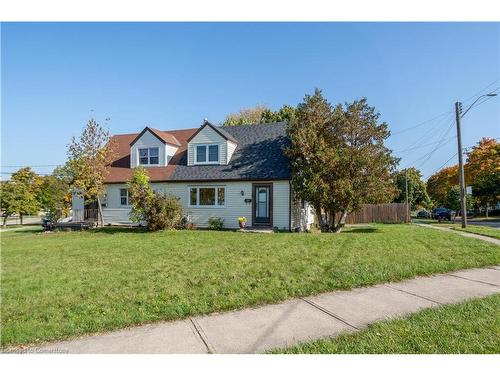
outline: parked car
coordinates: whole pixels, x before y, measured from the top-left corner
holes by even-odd
[[[54,223],[49,219],[47,218],[43,218],[42,221],[42,227],[44,231],[51,231],[55,229],[55,223]]]
[[[454,211],[446,208],[437,208],[432,211],[431,216],[432,219],[442,220],[446,220],[451,221]]]
[[[424,218],[428,219],[431,218],[431,213],[429,211],[425,210],[422,210],[417,213],[417,218]]]

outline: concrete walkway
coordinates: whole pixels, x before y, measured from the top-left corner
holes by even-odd
[[[340,291],[318,295],[312,297],[293,299],[279,304],[196,317],[179,321],[152,324],[31,348],[26,352],[53,353],[260,353],[272,348],[285,347],[297,343],[359,330],[378,320],[391,318],[415,312],[421,309],[457,302],[470,298],[486,296],[500,292],[500,266],[487,268],[464,270],[452,273],[418,278],[396,283],[390,283],[346,291]]]
[[[414,224],[420,226],[428,228],[440,230],[450,232],[461,235],[465,237],[469,237],[478,239],[492,243],[498,245],[500,245],[500,240],[499,240],[495,238],[477,234],[458,230],[451,229],[446,227],[440,227],[422,223],[416,222],[414,222]]]

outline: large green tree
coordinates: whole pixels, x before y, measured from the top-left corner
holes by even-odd
[[[247,108],[240,109],[238,112],[227,115],[221,126],[231,126],[253,124],[260,123],[264,112],[270,111],[269,107],[262,105],[256,105],[255,107]]]
[[[71,203],[71,194],[69,181],[59,175],[59,170],[55,170],[53,174],[43,177],[42,183],[38,197],[41,207],[45,210],[47,217],[54,221],[56,221],[62,216],[68,213]]]
[[[496,204],[500,199],[500,144],[495,139],[487,138],[483,138],[467,153],[467,163],[465,169],[468,182],[472,187],[472,195],[488,212],[488,206]]]
[[[0,184],[0,209],[2,213],[3,221],[3,227],[5,227],[7,222],[8,217],[12,216],[20,211],[20,202],[17,198],[21,195],[20,190],[20,186],[15,184],[10,181],[2,181]]]
[[[434,205],[439,206],[446,206],[448,199],[448,192],[453,186],[458,184],[458,165],[453,166],[444,168],[433,174],[427,181],[426,185],[427,191],[429,195],[432,200]]]
[[[313,95],[306,95],[302,103],[298,105],[294,118],[288,128],[288,134],[291,140],[291,145],[285,151],[292,163],[292,181],[295,197],[313,204],[322,231],[340,232],[346,213],[356,210],[364,203],[392,202],[396,192],[392,179],[392,175],[397,164],[397,160],[385,146],[384,141],[389,135],[387,123],[379,123],[379,115],[374,108],[368,105],[366,98],[334,107],[323,97],[321,90],[316,89]]]
[[[279,110],[275,111],[264,105],[258,105],[254,107],[242,109],[236,113],[229,114],[221,125],[224,126],[231,126],[252,124],[280,122],[285,121],[290,122],[295,115],[296,108],[288,105],[283,105]]]
[[[23,215],[36,214],[40,209],[39,194],[41,189],[42,181],[41,177],[36,174],[31,168],[26,167],[18,170],[11,175],[11,180],[2,183],[1,199],[1,203],[4,220],[4,225],[6,225],[7,217],[13,214],[19,214],[21,225],[23,222]]]
[[[395,202],[405,202],[406,198],[406,175],[408,180],[408,200],[411,208],[416,209],[418,205],[428,208],[431,206],[431,200],[427,192],[425,183],[422,179],[421,172],[417,169],[412,167],[407,169],[407,171],[403,170],[396,172],[394,176],[394,182],[398,191],[398,194],[395,199]]]
[[[103,224],[102,208],[100,202],[100,198],[104,193],[104,184],[105,178],[108,172],[107,168],[108,164],[115,154],[114,146],[111,141],[111,136],[108,130],[91,118],[86,125],[82,133],[79,138],[73,137],[67,149],[68,159],[67,165],[73,180],[72,183],[73,187],[78,189],[85,196],[86,200],[93,201],[97,201],[101,225]]]

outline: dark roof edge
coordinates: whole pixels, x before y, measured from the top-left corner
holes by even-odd
[[[238,178],[230,179],[197,179],[169,180],[150,180],[150,183],[192,183],[215,182],[249,182],[272,181],[287,181],[291,180],[291,176],[287,178],[263,178],[259,179],[255,178],[247,179]],[[104,184],[121,184],[129,182],[127,181],[104,182]]]
[[[164,144],[167,144],[172,145],[178,147],[181,145],[170,142],[168,142],[166,141],[157,134],[155,130],[147,126],[146,126],[129,145],[132,146],[139,140],[146,131],[148,131],[152,134]]]
[[[216,126],[210,123],[209,121],[205,120],[201,127],[193,134],[188,138],[186,142],[189,143],[201,130],[207,126],[209,126],[222,137],[225,139],[235,143],[239,142],[231,135],[224,131],[222,131]]]

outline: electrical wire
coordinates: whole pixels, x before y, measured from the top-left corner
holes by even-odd
[[[422,122],[418,124],[401,130],[396,132],[391,132],[391,136],[393,136],[398,135],[422,126],[432,122],[435,120],[440,118],[444,116],[453,112],[454,111],[446,111],[448,112],[444,112],[428,120]]]

